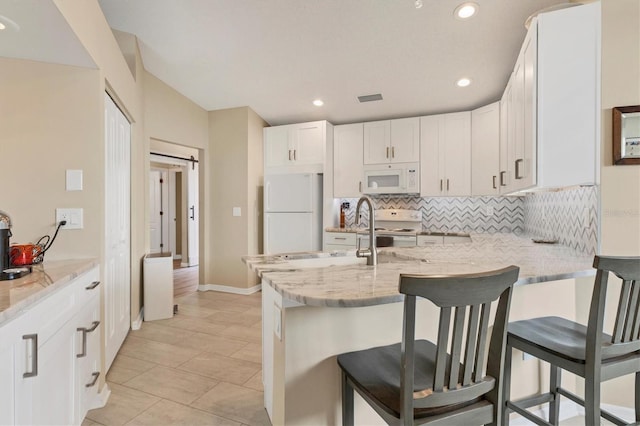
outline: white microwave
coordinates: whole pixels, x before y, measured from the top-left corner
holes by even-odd
[[[417,194],[420,192],[419,185],[420,180],[419,173],[419,163],[401,163],[382,165],[364,165],[364,183],[362,192],[366,194]]]

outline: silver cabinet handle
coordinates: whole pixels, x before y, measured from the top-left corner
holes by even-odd
[[[294,148],[293,153],[293,159],[294,161],[298,160],[296,158],[296,151]]]
[[[395,148],[393,147],[391,147],[391,157],[394,158],[395,158]]]
[[[83,327],[77,328],[77,332],[78,331],[82,332],[82,351],[81,353],[76,355],[78,359],[79,358],[85,357],[87,354],[87,339],[86,337],[87,333],[91,333],[91,332],[95,331],[100,324],[100,321],[94,321],[93,320],[91,328],[87,328]]]
[[[92,387],[96,384],[99,377],[100,376],[100,372],[95,372],[91,374],[93,378],[91,382],[87,384],[85,384],[85,388],[86,386],[87,388]]]
[[[84,288],[87,290],[92,290],[96,288],[100,283],[100,281],[94,281],[88,286]]]
[[[362,181],[360,181],[359,184],[359,192],[362,193]]]
[[[195,220],[195,206],[191,206],[189,209],[191,210],[191,214],[189,218],[192,220]]]
[[[449,180],[447,177],[446,182],[446,188],[448,192],[449,190]]]
[[[346,237],[334,237],[335,240],[346,240]]]
[[[288,160],[290,161],[292,160],[291,155],[291,150],[288,150]]]
[[[506,175],[506,171],[501,171],[500,174],[500,185],[502,186],[506,186],[506,181],[505,177]]]
[[[496,185],[497,176],[495,175],[493,176],[492,177],[492,185],[493,189],[497,189],[497,183]]]
[[[32,353],[31,366],[31,371],[23,373],[23,378],[36,377],[38,374],[38,334],[29,334],[27,335],[23,335],[23,340],[31,340]]]
[[[521,172],[520,168],[520,164],[521,164],[525,161],[522,159],[517,159],[515,162],[515,179],[521,179],[525,176],[523,176],[519,173]]]
[[[443,189],[443,179],[440,179],[440,190],[442,193]]]
[[[389,147],[386,147],[386,158],[389,158]]]

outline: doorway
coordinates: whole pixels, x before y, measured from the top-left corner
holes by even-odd
[[[198,170],[197,163],[188,158],[182,158],[176,155],[152,152],[150,156],[149,189],[149,213],[150,253],[171,252],[174,258],[181,260],[180,266],[184,267],[197,266],[199,262],[199,249],[198,245],[199,221],[197,216],[198,210]]]

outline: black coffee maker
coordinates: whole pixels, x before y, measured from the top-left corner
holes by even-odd
[[[11,235],[11,220],[9,216],[4,212],[0,211],[0,273],[10,268],[10,243],[9,243]]]

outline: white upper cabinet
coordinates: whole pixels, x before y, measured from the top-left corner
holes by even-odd
[[[600,31],[601,22],[600,2],[592,3],[542,14],[538,18],[538,85],[537,89],[538,111],[538,187],[562,187],[579,184],[595,184],[599,181],[600,110]]]
[[[499,195],[500,189],[500,102],[494,103],[472,111],[471,114],[471,124],[472,134],[471,139],[472,191],[472,195],[476,196],[491,195]]]
[[[457,113],[428,116],[420,118],[421,164],[421,196],[471,196],[471,112],[461,112]]]
[[[264,145],[265,171],[274,172],[310,172],[323,173],[327,126],[327,121],[312,122],[270,127],[264,129]]]
[[[506,138],[506,145],[501,146],[501,160],[508,159],[506,165],[501,161],[502,193],[537,188],[552,188],[583,184],[594,184],[598,182],[600,124],[600,2],[595,2],[541,14],[533,19],[514,68],[513,73],[502,98],[502,133]]]
[[[334,126],[333,151],[334,156],[333,160],[334,186],[333,198],[359,198],[362,194],[363,162],[363,137],[364,127],[363,123],[356,123],[343,125]]]
[[[364,164],[379,164],[413,162],[417,162],[419,158],[420,148],[420,125],[419,118],[418,117],[407,118],[364,123]]]

